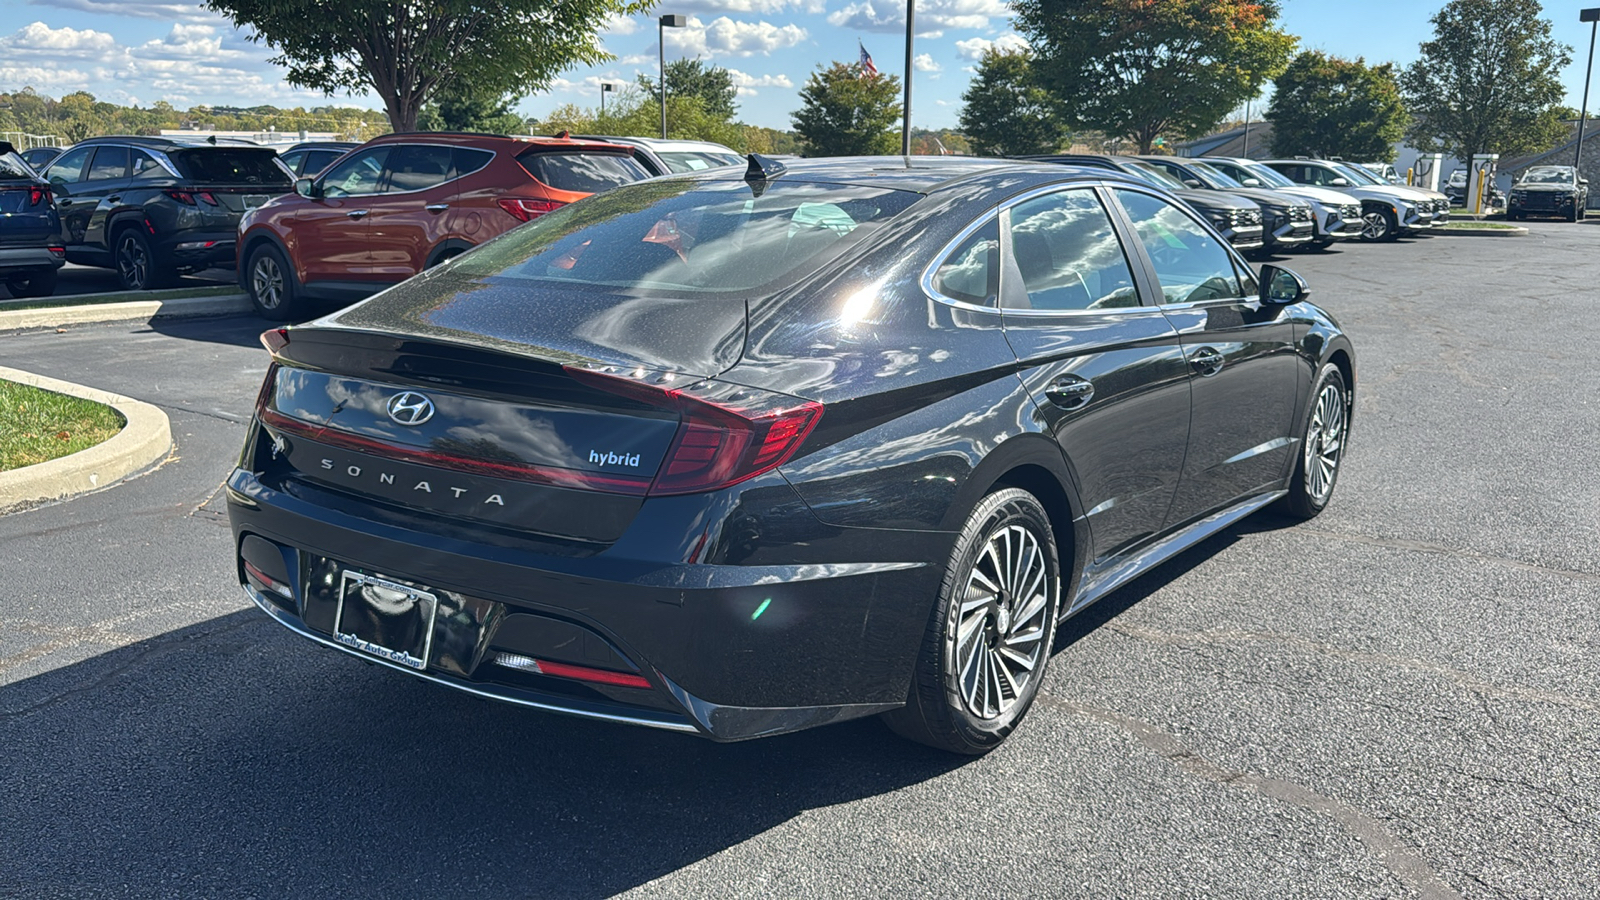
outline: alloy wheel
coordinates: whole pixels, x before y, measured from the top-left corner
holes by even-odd
[[[1361,234],[1364,239],[1371,241],[1380,240],[1389,233],[1389,225],[1387,217],[1382,212],[1374,211],[1363,214],[1364,227]]]
[[[137,290],[145,288],[148,284],[150,261],[145,245],[134,234],[126,234],[118,244],[117,259],[118,272],[125,286]]]
[[[284,285],[283,275],[276,262],[269,254],[263,254],[256,261],[251,273],[251,284],[256,300],[263,309],[276,310],[283,301]]]
[[[1346,421],[1346,405],[1343,391],[1335,384],[1326,384],[1318,396],[1306,440],[1304,466],[1306,491],[1316,503],[1323,504],[1331,493],[1342,454]]]
[[[1047,620],[1050,592],[1056,588],[1051,581],[1045,555],[1036,536],[1029,529],[1013,523],[991,534],[970,572],[959,604],[954,611],[955,627],[949,630],[950,650],[959,673],[958,688],[967,711],[978,719],[995,719],[1006,713],[1018,701],[1035,675],[1046,651],[1045,639],[1050,630]]]

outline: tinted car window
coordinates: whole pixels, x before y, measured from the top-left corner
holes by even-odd
[[[34,176],[31,170],[24,162],[21,157],[14,153],[0,154],[0,179],[34,181]]]
[[[66,152],[46,169],[47,179],[55,184],[68,184],[82,181],[81,175],[87,161],[94,148],[92,146],[72,149]]]
[[[743,164],[743,160],[736,157],[730,159],[724,154],[717,154],[705,152],[674,151],[672,152],[658,152],[657,156],[663,160],[671,171],[677,173],[689,172],[730,165]]]
[[[194,181],[223,184],[275,185],[288,189],[292,183],[289,175],[277,165],[275,152],[265,148],[219,147],[188,149],[174,152],[171,156],[181,175]]]
[[[805,276],[918,199],[920,194],[889,189],[798,182],[769,184],[758,198],[746,183],[647,182],[610,191],[549,213],[454,263],[456,270],[488,277],[536,280],[631,294],[681,296],[687,293],[748,292],[770,283],[790,283]]]
[[[1167,201],[1144,193],[1117,189],[1116,194],[1129,216],[1160,281],[1165,303],[1192,302],[1240,296],[1240,289],[1231,256],[1204,226]]]
[[[1011,253],[1021,274],[1031,308],[1045,310],[1077,310],[1138,306],[1139,301],[1126,258],[1106,210],[1092,190],[1074,190],[1051,194],[1020,203],[1010,210]]]
[[[998,219],[991,219],[987,224],[977,230],[940,263],[932,279],[933,288],[949,298],[980,305],[993,305],[998,289],[1000,233]]]
[[[397,146],[388,158],[389,177],[386,192],[400,192],[422,190],[438,185],[452,178],[452,147],[420,144]]]
[[[314,150],[306,152],[301,162],[298,173],[304,175],[315,175],[325,169],[342,155],[346,151],[329,149],[331,150]]]
[[[309,155],[309,151],[292,151],[279,154],[279,162],[293,173],[297,175],[304,174],[304,165]]]
[[[131,152],[131,174],[136,179],[154,179],[166,177],[170,175],[163,166],[147,152],[134,148]]]
[[[97,148],[85,181],[96,181],[124,178],[128,176],[129,160],[128,148],[123,147],[104,146]]]
[[[388,146],[380,146],[361,152],[349,157],[328,172],[321,180],[324,196],[332,198],[376,194],[381,183],[384,164],[392,148]]]
[[[493,159],[495,154],[491,151],[462,147],[457,147],[453,149],[452,163],[455,173],[454,177],[462,177],[473,173],[485,167]]]
[[[587,154],[530,150],[519,155],[518,160],[535,179],[556,190],[591,193],[598,193],[622,185],[650,177],[649,173],[629,156],[610,154]]]

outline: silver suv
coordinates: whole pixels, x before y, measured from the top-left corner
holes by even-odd
[[[1367,241],[1389,241],[1405,234],[1418,234],[1444,225],[1449,216],[1450,205],[1447,196],[1434,191],[1386,184],[1359,166],[1334,161],[1297,158],[1261,161],[1295,183],[1336,189],[1361,201],[1364,224],[1360,239]]]
[[[1359,238],[1365,226],[1361,203],[1349,195],[1337,190],[1297,184],[1273,169],[1254,160],[1243,158],[1205,157],[1204,162],[1221,171],[1248,187],[1263,187],[1304,198],[1311,206],[1314,215],[1315,231],[1310,247],[1324,249],[1336,242]]]

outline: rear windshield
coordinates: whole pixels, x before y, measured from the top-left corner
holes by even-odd
[[[527,150],[518,156],[518,161],[538,181],[556,190],[586,193],[598,193],[625,184],[651,177],[641,165],[627,155]]]
[[[679,173],[689,172],[724,166],[745,164],[745,160],[735,155],[697,151],[666,151],[656,153],[672,172]]]
[[[675,179],[627,186],[582,201],[541,217],[459,261],[457,271],[493,282],[515,280],[649,296],[753,292],[764,285],[790,282],[806,276],[922,197],[918,194],[890,189],[799,182],[770,184],[758,193],[746,182],[702,182]]]
[[[36,177],[31,170],[23,161],[19,155],[13,152],[0,154],[0,180],[25,180],[31,182],[35,181]]]
[[[172,153],[171,157],[185,178],[193,181],[221,184],[273,185],[288,188],[293,180],[276,162],[276,153],[268,148],[219,147],[186,149]]]

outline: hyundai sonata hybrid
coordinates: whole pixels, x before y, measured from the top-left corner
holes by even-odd
[[[259,608],[304,638],[426,680],[526,707],[738,741],[874,714],[903,736],[958,753],[984,753],[1012,733],[1040,689],[1057,623],[1187,547],[1268,505],[1308,518],[1328,504],[1345,450],[1356,380],[1351,342],[1292,272],[1267,265],[1257,275],[1200,216],[1157,187],[1102,168],[931,157],[775,161],[752,155],[747,166],[638,182],[563,207],[349,309],[262,336],[273,356],[240,462],[226,483],[240,581]]]

